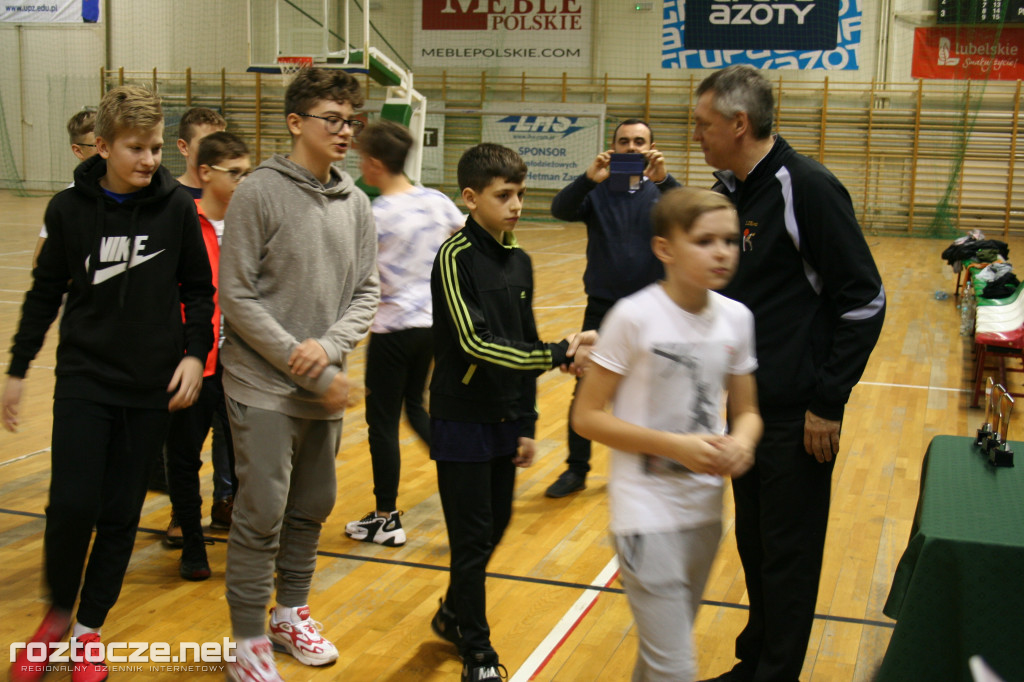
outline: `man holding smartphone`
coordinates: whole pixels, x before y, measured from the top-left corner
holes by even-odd
[[[606,313],[618,299],[631,294],[663,277],[663,268],[651,250],[652,230],[650,220],[651,209],[663,192],[681,186],[666,170],[662,153],[654,147],[652,130],[644,120],[628,119],[618,124],[614,131],[612,148],[598,154],[585,172],[558,193],[552,201],[551,212],[558,220],[584,222],[587,228],[587,263],[583,278],[587,301],[582,330],[598,329]],[[547,497],[560,498],[585,489],[591,450],[591,442],[576,434],[569,425],[567,469],[545,492]],[[623,182],[609,181],[622,159],[619,154],[642,154],[646,160],[642,175],[635,175],[626,159]]]

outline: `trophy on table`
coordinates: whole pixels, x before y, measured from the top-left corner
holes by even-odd
[[[984,423],[977,431],[977,435],[975,443],[977,447],[984,447],[993,434],[992,422],[993,406],[992,402],[994,390],[994,381],[990,376],[987,380],[985,392],[985,407],[986,411]]]
[[[997,467],[1013,467],[1013,451],[1009,448],[1008,435],[1008,429],[1010,418],[1015,401],[1006,389],[999,385],[1000,392],[998,408],[999,423],[997,427],[998,431],[990,441],[998,441],[988,451],[988,459],[990,464]]]

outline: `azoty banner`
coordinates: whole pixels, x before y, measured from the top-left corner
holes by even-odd
[[[591,0],[415,0],[413,63],[415,67],[470,67],[477,70],[490,67],[549,67],[556,68],[587,67],[590,62],[592,4]]]
[[[482,114],[482,141],[501,144],[514,150],[522,157],[528,168],[527,188],[561,189],[582,174],[597,155],[603,150],[605,105],[571,105],[539,104],[535,106],[516,104],[514,112],[507,103],[496,103],[484,107]]]

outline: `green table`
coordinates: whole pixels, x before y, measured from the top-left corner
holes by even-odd
[[[1018,467],[992,468],[970,438],[943,436],[933,439],[923,461],[921,490],[909,543],[898,565],[883,613],[898,620],[876,681],[881,682],[911,682],[972,681],[967,662],[971,655],[979,654],[1007,681],[1024,680],[1024,443],[1010,441]]]

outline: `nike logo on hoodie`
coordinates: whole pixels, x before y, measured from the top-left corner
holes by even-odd
[[[145,234],[134,237],[134,244],[125,236],[103,237],[101,241],[99,259],[102,264],[111,262],[115,264],[95,269],[92,284],[98,284],[124,273],[127,269],[136,267],[164,252],[165,248],[150,254],[143,255],[139,253],[145,248],[145,243],[148,238]],[[85,262],[86,270],[90,266],[88,255]]]

